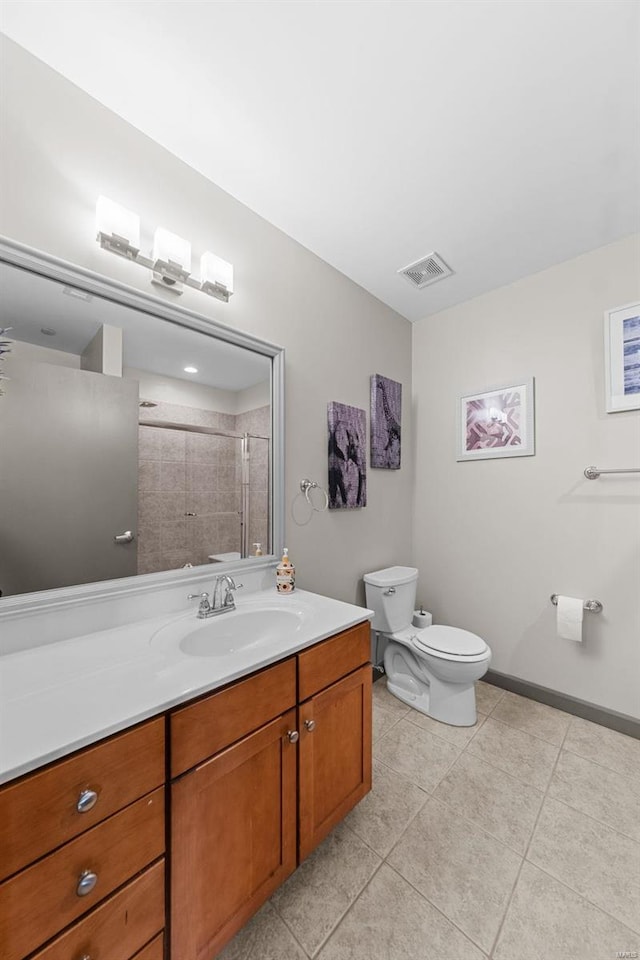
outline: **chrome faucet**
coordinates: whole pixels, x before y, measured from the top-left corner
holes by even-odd
[[[216,613],[225,612],[235,609],[235,604],[233,591],[242,586],[242,584],[236,584],[232,576],[226,575],[216,576],[213,595],[212,614]],[[224,587],[224,597],[221,596]]]
[[[205,592],[198,594],[189,594],[187,599],[200,599],[197,618],[204,619],[234,610],[235,606],[233,591],[240,588],[243,584],[236,584],[233,578],[227,574],[216,577],[213,593],[213,603],[209,603],[209,594]]]

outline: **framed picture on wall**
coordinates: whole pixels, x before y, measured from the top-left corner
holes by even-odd
[[[640,409],[640,303],[633,303],[606,311],[604,317],[606,403],[606,409],[608,413]]]
[[[344,508],[360,508],[366,506],[367,500],[366,469],[366,415],[364,410],[336,402],[330,402],[327,409],[328,429],[328,506],[330,510]]]
[[[371,443],[370,452],[372,468],[401,469],[401,426],[402,384],[378,374],[373,374],[370,380],[370,423]]]
[[[530,378],[507,385],[463,396],[458,400],[458,461],[527,456],[535,455],[534,392],[534,379]]]

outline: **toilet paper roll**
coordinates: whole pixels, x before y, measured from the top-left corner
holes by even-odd
[[[583,599],[568,597],[559,595],[557,606],[557,629],[558,637],[582,643]]]
[[[432,613],[414,609],[412,621],[413,626],[417,628],[422,628],[431,626],[433,621]]]

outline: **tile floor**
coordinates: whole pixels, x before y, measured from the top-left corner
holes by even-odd
[[[387,692],[384,678],[374,685],[374,788],[221,953],[222,960],[560,960],[615,960],[640,956],[640,742],[552,708],[483,683],[477,685],[478,724],[472,728],[450,728],[409,709]]]

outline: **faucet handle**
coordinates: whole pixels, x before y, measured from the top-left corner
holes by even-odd
[[[187,599],[199,599],[200,601],[197,617],[203,619],[207,617],[212,609],[209,600],[209,595],[206,591],[199,594],[189,594]]]

